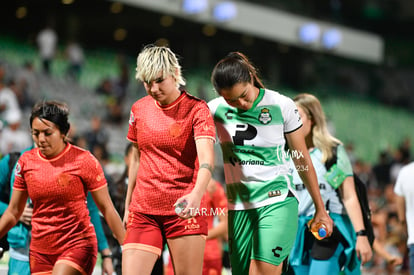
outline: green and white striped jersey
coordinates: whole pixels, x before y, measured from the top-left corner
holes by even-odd
[[[285,139],[284,134],[292,132],[301,127],[302,123],[296,106],[292,99],[268,89],[261,89],[251,109],[244,111],[228,105],[222,97],[214,99],[208,103],[214,119],[220,144],[222,149],[225,177],[227,185],[228,208],[232,210],[240,210],[257,208],[284,200],[290,190],[295,193],[289,168],[290,152],[285,151]]]

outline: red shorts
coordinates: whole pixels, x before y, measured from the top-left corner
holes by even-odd
[[[198,216],[187,219],[182,219],[176,215],[168,216],[149,215],[135,212],[129,212],[126,234],[123,246],[123,250],[130,249],[138,249],[154,253],[160,256],[162,252],[164,244],[164,238],[166,239],[189,235],[207,235],[208,231],[208,226],[206,217],[202,216]]]
[[[36,252],[31,250],[29,255],[30,259],[30,264],[31,274],[52,274],[52,271],[55,264],[60,263],[64,263],[71,266],[82,273],[84,275],[88,275],[92,274],[96,263],[97,257],[97,245],[96,241],[91,243],[89,239],[88,242],[82,242],[66,250],[60,254],[44,254]]]

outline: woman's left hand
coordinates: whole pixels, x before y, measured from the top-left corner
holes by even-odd
[[[102,275],[111,275],[114,273],[113,262],[112,264],[112,259],[111,257],[107,257],[102,259]]]
[[[174,205],[174,207],[176,207],[180,205],[178,204],[184,205],[184,209],[180,212],[177,213],[178,216],[185,219],[195,216],[200,213],[200,209],[199,209],[201,201],[201,197],[196,194],[193,192],[191,193],[183,196],[178,199]]]
[[[368,240],[367,236],[357,236],[356,246],[356,250],[358,258],[362,261],[361,262],[362,265],[370,261],[372,257],[372,250]]]
[[[314,229],[314,225],[315,226],[319,224],[323,224],[325,227],[327,231],[327,236],[330,237],[333,231],[333,222],[329,215],[327,211],[324,208],[320,210],[321,211],[316,210],[313,221],[311,225],[311,228]]]

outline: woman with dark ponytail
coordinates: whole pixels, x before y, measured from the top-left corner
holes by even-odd
[[[121,220],[112,203],[108,190],[106,181],[100,164],[90,152],[70,144],[67,140],[67,136],[70,126],[68,119],[69,112],[66,104],[53,101],[46,101],[35,105],[32,111],[30,119],[31,132],[36,148],[26,152],[19,158],[15,171],[15,178],[11,200],[9,206],[0,219],[0,236],[4,236],[17,222],[24,209],[28,196],[33,201],[32,232],[32,238],[30,246],[30,264],[31,274],[65,274],[69,275],[92,274],[97,259],[97,241],[95,232],[89,216],[86,201],[87,192],[91,192],[93,198],[119,243],[123,242],[125,231]]]
[[[316,175],[305,143],[300,116],[293,100],[272,90],[266,89],[258,76],[256,69],[243,53],[233,52],[218,62],[213,70],[211,80],[214,87],[220,97],[208,103],[214,119],[223,154],[224,168],[227,187],[229,247],[232,273],[240,275],[253,274],[280,274],[295,240],[298,223],[298,204],[289,169],[289,160],[291,155],[300,174],[312,197],[316,210],[313,228],[319,223],[325,224],[329,235],[332,231],[332,221],[326,213],[320,194]],[[285,151],[286,142],[289,150]]]

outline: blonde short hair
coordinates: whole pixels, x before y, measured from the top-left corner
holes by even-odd
[[[167,78],[165,77],[172,76],[176,81],[176,86],[185,85],[186,83],[184,78],[182,77],[180,64],[179,64],[177,56],[167,47],[163,46],[147,45],[140,53],[137,58],[137,62],[136,73],[135,78],[141,81],[149,83],[155,80],[160,77],[160,72],[162,78]]]

